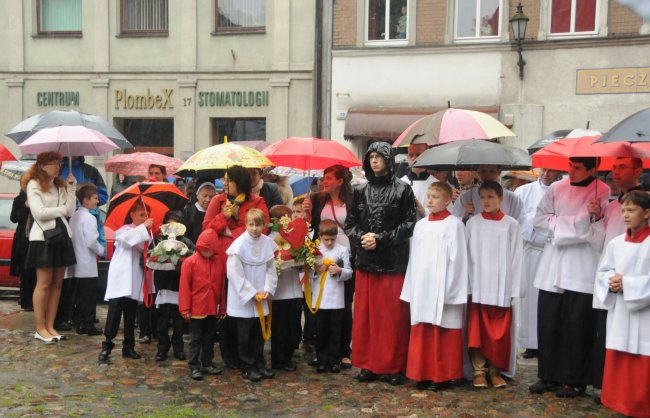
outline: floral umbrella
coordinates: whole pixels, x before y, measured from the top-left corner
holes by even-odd
[[[129,176],[148,176],[148,167],[153,164],[165,167],[170,174],[175,171],[184,163],[180,159],[153,152],[135,152],[116,155],[111,157],[105,161],[105,168],[107,172],[112,172],[122,174]]]

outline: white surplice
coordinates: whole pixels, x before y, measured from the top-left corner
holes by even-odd
[[[608,311],[607,320],[606,348],[634,354],[650,356],[650,237],[640,243],[626,242],[624,234],[611,240],[607,246],[597,271],[595,291],[595,295]],[[617,273],[622,275],[623,293],[609,293],[609,278]]]
[[[524,246],[525,292],[526,298],[515,300],[515,307],[517,311],[517,343],[520,348],[529,349],[538,349],[537,332],[537,320],[538,290],[534,285],[535,275],[540,262],[547,237],[535,231],[533,223],[539,203],[546,192],[549,186],[543,184],[541,180],[536,181],[519,187],[513,192],[522,200],[524,207],[524,214],[521,229]]]
[[[242,318],[251,318],[258,317],[255,298],[258,293],[268,292],[272,296],[276,290],[278,278],[275,265],[274,253],[278,248],[273,240],[265,235],[255,238],[246,231],[231,243],[226,252],[228,256],[227,265],[228,288],[227,305],[227,316]],[[265,299],[262,303],[265,316],[269,313],[268,304]]]
[[[473,188],[462,193],[453,206],[452,214],[462,219],[464,212],[464,207],[466,203],[473,203],[475,211],[473,216],[478,216],[484,210],[480,202],[479,191],[479,187],[473,187]],[[503,200],[500,206],[501,211],[521,223],[524,215],[524,208],[522,200],[512,192],[504,188],[503,193]]]
[[[102,256],[105,252],[105,248],[98,242],[99,234],[97,227],[97,219],[89,212],[87,208],[80,206],[70,219],[69,224],[72,236],[72,241],[75,254],[76,262],[74,266],[68,267],[66,275],[70,277],[85,278],[98,278],[97,256]]]
[[[548,237],[536,276],[534,284],[536,288],[555,293],[562,293],[567,290],[589,294],[593,294],[595,273],[603,243],[602,235],[592,223],[587,208],[587,203],[596,196],[603,208],[607,205],[610,189],[604,182],[596,179],[586,186],[572,186],[568,178],[551,184],[540,202],[534,221],[535,231]]]
[[[459,219],[451,215],[442,220],[430,221],[427,217],[417,222],[412,236],[410,257],[400,298],[410,304],[411,324],[425,323],[452,329],[462,329],[464,317],[464,307],[467,302],[468,289],[467,254],[467,243],[465,227]]]
[[[274,300],[303,299],[303,295],[302,286],[300,280],[300,269],[296,267],[292,267],[290,268],[282,269],[279,274],[276,288],[271,299]],[[272,231],[269,235],[270,238],[274,240],[280,234],[276,231]]]
[[[318,247],[324,259],[331,259],[343,269],[339,275],[333,276],[328,272],[326,276],[322,299],[321,300],[320,309],[343,309],[345,306],[345,293],[344,282],[352,277],[352,269],[350,263],[350,254],[347,248],[342,245],[335,243],[332,249],[327,249],[323,243]],[[320,282],[321,272],[315,271],[311,273],[312,304],[312,308],[316,307],[317,300],[320,290]]]
[[[135,300],[143,301],[142,284],[143,278],[142,255],[148,241],[151,237],[149,232],[144,224],[137,226],[131,224],[127,224],[119,228],[115,233],[115,249],[109,267],[107,279],[107,286],[104,300],[108,300],[121,297],[128,297]]]

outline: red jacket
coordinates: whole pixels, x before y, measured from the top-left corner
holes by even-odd
[[[183,315],[189,312],[193,316],[226,314],[226,284],[223,264],[220,259],[226,248],[222,247],[215,231],[211,229],[206,229],[199,235],[196,245],[197,252],[182,262],[179,292],[179,311]],[[209,258],[203,257],[200,252],[207,249],[214,252],[213,256]]]
[[[232,234],[231,242],[242,234],[246,230],[245,219],[247,211],[251,208],[257,208],[263,211],[269,221],[269,213],[263,198],[257,195],[249,194],[249,198],[241,204],[239,208],[237,222],[234,218],[226,219],[223,208],[227,200],[225,192],[212,199],[207,210],[203,223],[203,230],[210,228],[214,230],[220,237],[228,226]],[[266,227],[264,233],[267,232]]]

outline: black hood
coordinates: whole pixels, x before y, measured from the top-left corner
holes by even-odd
[[[376,152],[382,156],[386,162],[388,170],[388,178],[392,177],[394,172],[394,158],[392,154],[392,150],[391,145],[385,142],[376,142],[371,144],[366,153],[364,157],[363,164],[364,173],[366,178],[371,183],[375,178],[374,173],[370,165],[368,158],[371,152]]]

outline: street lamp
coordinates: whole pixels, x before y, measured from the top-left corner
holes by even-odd
[[[525,62],[523,59],[522,54],[523,46],[522,48],[523,41],[525,37],[526,30],[529,19],[523,12],[523,7],[520,1],[517,7],[516,12],[509,20],[512,32],[513,32],[514,38],[517,43],[518,49],[519,59],[517,64],[519,67],[519,77],[522,81],[524,77],[524,70]]]

